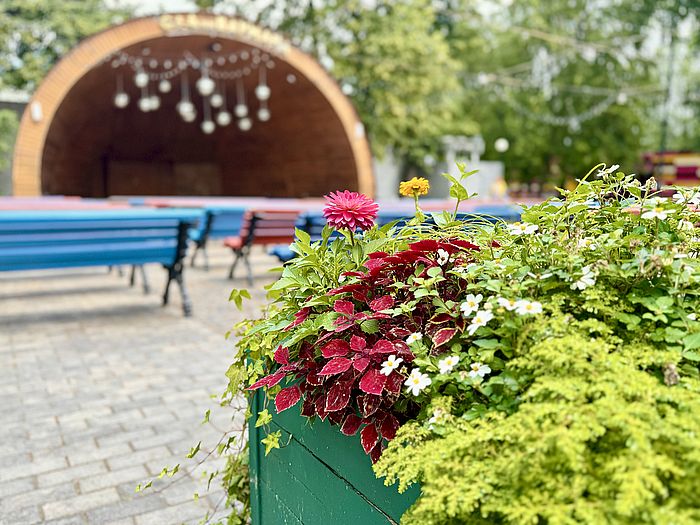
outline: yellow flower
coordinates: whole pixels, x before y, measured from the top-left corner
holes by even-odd
[[[403,196],[408,196],[406,197],[414,196],[427,195],[430,188],[429,181],[424,178],[414,177],[408,181],[401,182],[399,188],[399,193]]]

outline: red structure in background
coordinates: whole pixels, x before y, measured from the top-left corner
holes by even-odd
[[[682,186],[695,186],[700,185],[700,152],[678,151],[665,151],[663,152],[649,152],[644,154],[643,159],[643,168],[640,174],[645,180],[653,176],[662,187],[671,185]]]

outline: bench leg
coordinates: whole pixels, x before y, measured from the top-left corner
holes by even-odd
[[[233,250],[234,259],[230,268],[228,276],[228,279],[233,279],[236,267],[237,267],[238,262],[242,255],[242,251],[240,250]]]
[[[206,245],[205,244],[202,248],[202,252],[204,257],[204,267],[205,271],[209,271],[209,261],[208,254],[206,249]]]
[[[130,275],[130,281],[129,283],[130,287],[133,287],[135,283],[135,278],[136,266],[134,265],[132,265]]]
[[[197,244],[195,244],[195,248],[191,257],[190,265],[191,267],[195,267],[195,260],[197,255],[200,248],[200,246],[197,242]]]
[[[190,317],[192,314],[192,304],[185,286],[183,276],[181,272],[178,272],[175,277],[175,279],[179,286],[182,300],[183,313],[185,317]]]
[[[167,280],[162,300],[162,305],[164,306],[168,304],[169,298],[169,288],[174,276],[174,272],[172,268],[168,268],[166,267],[168,274]]]
[[[254,280],[253,273],[250,261],[250,250],[247,250],[244,257],[244,261],[247,269],[247,273],[248,283],[251,288],[254,284]]]
[[[145,269],[143,265],[139,265],[140,272],[142,280],[143,291],[146,295],[150,293],[150,288],[145,270]]]
[[[124,273],[121,265],[117,265],[119,266],[116,266],[117,270],[117,273],[119,277],[123,277]]]

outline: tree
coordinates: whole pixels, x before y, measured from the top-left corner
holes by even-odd
[[[7,87],[32,91],[38,83],[57,60],[67,53],[78,41],[112,24],[123,20],[128,12],[122,9],[109,9],[102,0],[3,0],[0,5],[0,88]]]
[[[330,71],[353,101],[367,130],[375,154],[381,156],[387,146],[399,154],[420,161],[426,153],[435,152],[439,137],[451,128],[458,113],[458,102],[461,89],[457,76],[459,63],[451,57],[447,42],[437,25],[437,9],[430,0],[378,0],[372,3],[359,0],[329,0],[322,2],[294,0],[252,3],[239,0],[225,0],[218,2],[203,0],[197,4],[208,8],[215,4],[216,11],[234,14],[283,32],[298,46],[315,55]],[[474,130],[473,122],[463,122],[463,128]]]

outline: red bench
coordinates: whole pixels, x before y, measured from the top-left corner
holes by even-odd
[[[228,237],[224,239],[224,245],[232,249],[234,258],[228,276],[232,280],[238,263],[241,259],[247,267],[249,285],[253,286],[253,274],[249,258],[251,248],[255,245],[289,244],[294,241],[295,223],[299,214],[299,210],[249,210],[244,217],[239,236]]]

